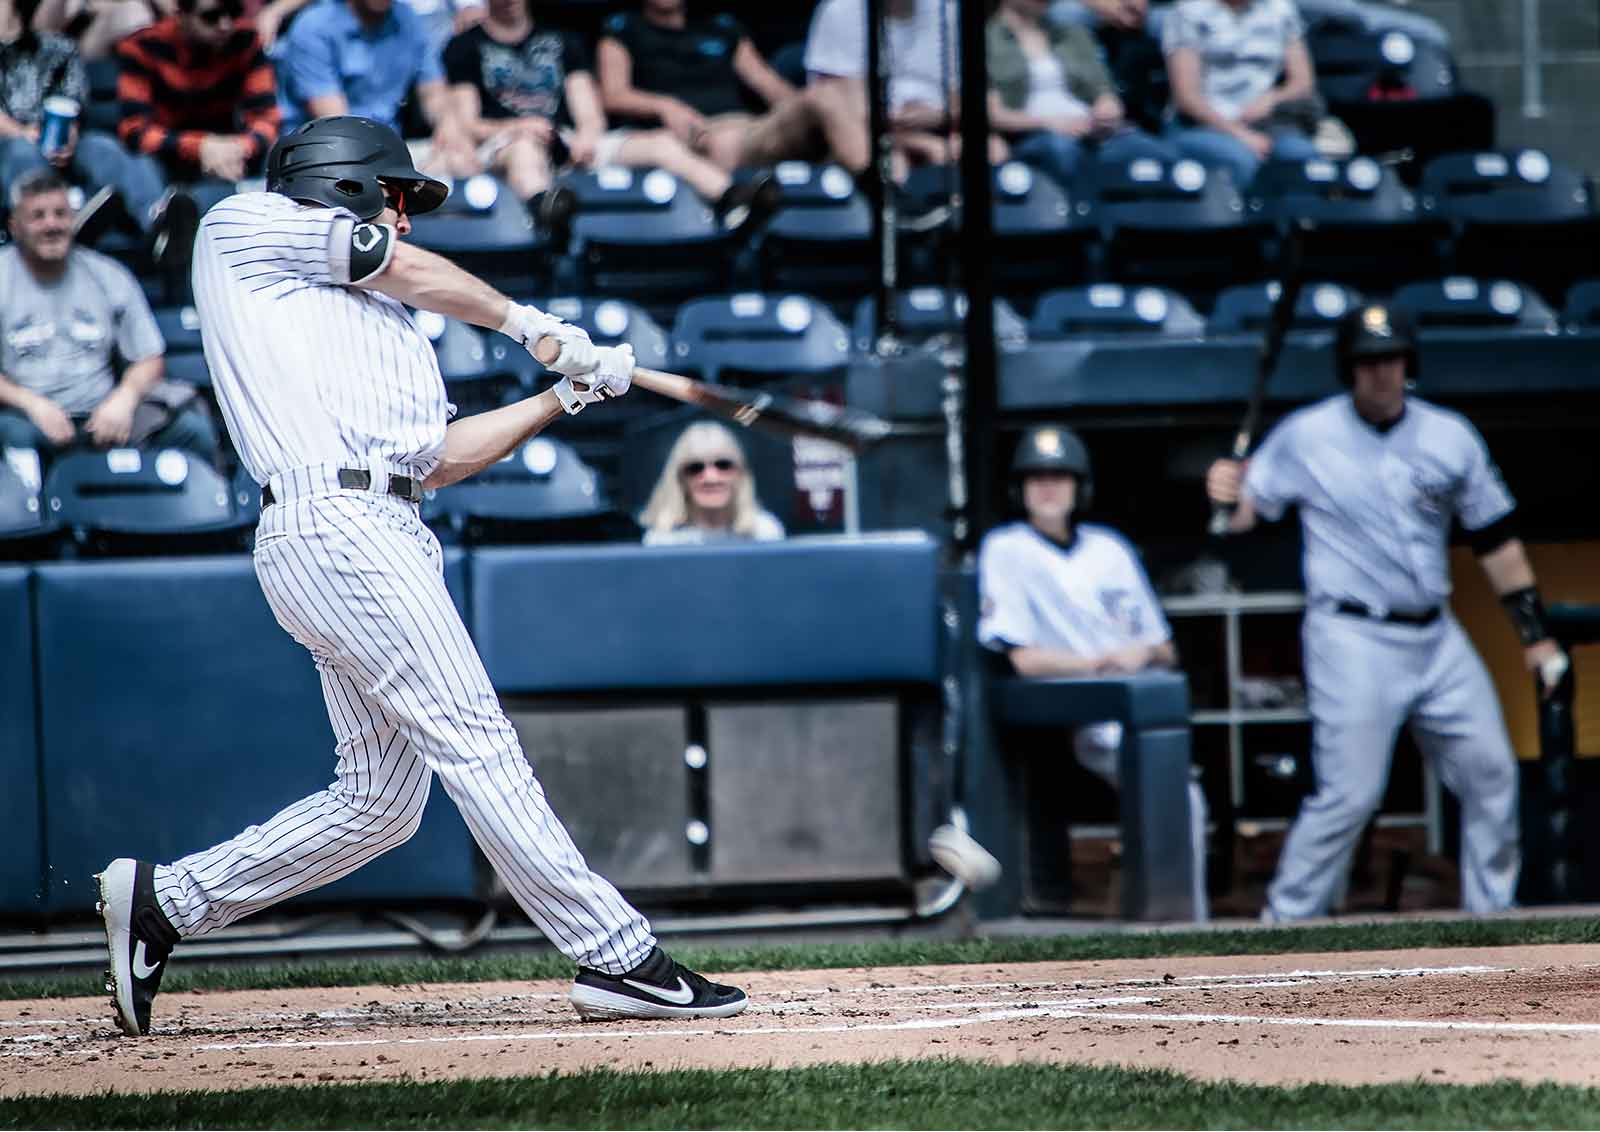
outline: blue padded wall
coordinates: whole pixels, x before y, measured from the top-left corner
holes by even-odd
[[[472,626],[489,675],[501,692],[542,692],[613,688],[648,689],[796,684],[938,682],[938,547],[921,534],[705,547],[590,546],[481,549],[471,556]]]
[[[49,912],[80,911],[94,904],[89,877],[113,856],[134,856],[164,862],[223,840],[332,782],[335,756],[318,677],[309,655],[278,626],[257,584],[250,558],[243,556],[44,564],[37,568],[44,773],[48,815]],[[411,841],[307,900],[472,897],[475,871],[470,835],[443,790],[434,786],[421,831]],[[463,557],[456,551],[446,564],[458,608],[462,603]]]
[[[36,914],[42,910],[42,870],[37,746],[35,727],[35,684],[32,660],[32,624],[29,594],[29,571],[22,567],[0,567],[0,826],[5,832],[0,860],[0,916]]]

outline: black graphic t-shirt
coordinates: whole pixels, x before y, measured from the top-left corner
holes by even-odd
[[[602,35],[617,40],[631,54],[633,87],[645,92],[673,96],[706,116],[746,110],[741,83],[734,69],[734,56],[739,43],[748,33],[733,16],[719,15],[700,19],[690,18],[682,30],[652,24],[636,11],[613,15],[603,24]]]
[[[482,117],[489,120],[542,115],[562,126],[572,126],[564,85],[568,74],[592,69],[588,53],[581,37],[564,31],[536,29],[518,44],[504,44],[490,37],[482,26],[475,26],[451,39],[443,55],[447,79],[452,84],[470,84],[479,91]]]

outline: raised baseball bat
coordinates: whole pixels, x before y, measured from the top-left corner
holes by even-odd
[[[1280,292],[1271,310],[1263,336],[1249,399],[1231,450],[1232,459],[1240,462],[1248,456],[1260,423],[1267,386],[1278,365],[1287,332],[1292,323],[1303,281],[1302,272],[1304,237],[1310,226],[1308,222],[1298,221],[1290,228],[1281,251],[1279,269]],[[1210,533],[1215,536],[1225,536],[1237,504],[1214,504],[1209,526]]]
[[[782,397],[763,391],[740,389],[691,379],[685,376],[636,366],[631,375],[633,384],[675,400],[696,405],[740,425],[784,434],[814,437],[838,443],[858,453],[889,435],[894,426],[874,414],[817,400]]]

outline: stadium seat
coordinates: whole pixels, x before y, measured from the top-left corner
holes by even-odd
[[[235,509],[231,486],[215,469],[192,455],[177,449],[112,449],[105,451],[72,451],[55,458],[45,479],[43,494],[50,519],[71,530],[78,548],[91,553],[171,553],[182,548],[193,552],[239,548],[246,526]]]
[[[1249,210],[1271,222],[1282,235],[1294,222],[1311,222],[1303,237],[1303,271],[1310,277],[1345,281],[1365,288],[1386,289],[1398,282],[1438,276],[1444,268],[1443,244],[1448,232],[1441,222],[1424,217],[1413,194],[1392,169],[1364,156],[1346,160],[1273,161],[1265,163],[1247,192]]]
[[[614,511],[596,472],[582,461],[569,444],[540,435],[470,479],[439,489],[428,502],[424,513],[428,522],[443,523],[468,543],[527,541],[574,541],[580,528],[614,516]]]
[[[1147,334],[1168,337],[1199,337],[1204,327],[1204,322],[1187,300],[1175,291],[1153,286],[1130,288],[1117,284],[1095,284],[1086,286],[1051,290],[1040,297],[1028,327],[1035,340],[1063,339],[1083,335]]]
[[[1564,306],[1562,320],[1569,329],[1591,329],[1600,328],[1600,279],[1585,279],[1575,284],[1568,292]]]
[[[1413,283],[1395,290],[1392,301],[1394,306],[1411,310],[1420,327],[1475,328],[1555,332],[1558,326],[1555,314],[1537,293],[1523,285],[1510,281],[1454,276],[1442,279]]]
[[[1189,158],[1171,162],[1143,157],[1126,163],[1100,161],[1092,167],[1096,193],[1091,211],[1101,234],[1099,276],[1126,284],[1162,283],[1181,288],[1187,293],[1212,292],[1245,279],[1260,278],[1265,269],[1262,242],[1267,230],[1265,222],[1247,213],[1243,196],[1226,171],[1209,169]]]
[[[893,307],[895,328],[902,339],[915,341],[943,334],[961,334],[967,309],[967,298],[964,292],[939,287],[914,287],[896,292]],[[1011,304],[1003,298],[995,298],[993,316],[996,339],[1003,346],[1023,346],[1028,338],[1028,326]],[[872,351],[875,337],[877,308],[876,297],[869,295],[858,302],[853,313],[852,333],[856,351],[866,353]]]
[[[82,129],[96,130],[115,135],[122,118],[122,108],[117,92],[117,86],[120,64],[114,55],[84,60],[84,69],[88,87],[82,113]]]
[[[674,302],[688,294],[713,294],[726,291],[731,279],[735,238],[718,225],[711,207],[670,173],[659,169],[644,170],[609,166],[590,172],[567,175],[560,180],[576,193],[578,203],[566,256],[559,262],[555,289],[572,293],[594,293],[633,299],[644,304]]]
[[[826,306],[808,296],[796,294],[739,293],[689,301],[679,308],[673,332],[675,368],[689,370],[712,382],[745,376],[764,378],[782,375],[818,375],[843,370],[849,362],[850,334]]]
[[[512,343],[507,339],[498,359],[492,356],[484,332],[465,323],[428,311],[417,311],[413,314],[417,325],[430,339],[450,398],[457,405],[458,415],[468,415],[501,405],[507,391],[519,382],[521,365],[513,359]],[[526,351],[516,347],[516,351],[526,357]]]
[[[203,345],[198,314],[193,305],[155,307],[153,312],[165,343],[165,375],[167,379],[201,388],[210,388],[211,380],[203,352]]]
[[[1592,186],[1586,175],[1536,149],[1450,154],[1428,163],[1422,178],[1422,202],[1425,212],[1452,225],[1455,234],[1452,270],[1473,275],[1511,275],[1526,279],[1554,298],[1561,296],[1574,280],[1600,272],[1595,243],[1600,233]]]
[[[777,211],[755,236],[749,251],[760,286],[768,290],[794,290],[825,297],[857,293],[872,270],[872,219],[869,203],[847,171],[836,165],[814,165],[794,160],[777,164],[773,176],[782,196]]]
[[[1262,283],[1249,283],[1228,288],[1218,294],[1206,330],[1212,335],[1257,334],[1266,326],[1282,288],[1278,280]],[[1330,282],[1305,283],[1296,301],[1291,330],[1332,330],[1343,315],[1362,301],[1360,293],[1350,287]]]
[[[1458,87],[1455,65],[1445,44],[1416,36],[1400,28],[1373,29],[1341,22],[1321,21],[1308,28],[1306,40],[1314,61],[1318,91],[1331,103],[1365,102],[1380,98],[1415,100],[1445,98],[1454,94]]]
[[[1081,278],[1088,266],[1088,249],[1096,234],[1088,219],[1088,207],[1075,208],[1066,188],[1022,162],[1009,161],[992,168],[992,213],[993,219],[991,268],[997,289],[1013,293],[1038,290],[1069,278]],[[959,170],[954,166],[925,166],[912,170],[903,185],[906,215],[913,217],[932,213],[946,206],[960,192]],[[955,247],[930,240],[918,246],[919,255],[908,257],[909,282],[947,283],[950,261],[957,253]],[[956,239],[959,224],[941,230]]]
[[[447,200],[437,211],[414,218],[413,239],[420,246],[444,254],[494,284],[513,293],[527,293],[544,288],[549,278],[544,270],[546,242],[532,222],[526,207],[505,183],[487,175],[478,175],[454,184]]]
[[[40,490],[29,483],[11,462],[16,457],[7,449],[7,459],[0,462],[0,559],[14,561],[51,556],[59,529],[42,503]],[[37,474],[37,455],[30,452],[33,457],[34,473]]]
[[[632,345],[637,364],[649,368],[668,368],[672,359],[668,333],[641,307],[621,300],[568,296],[534,300],[534,304],[554,315],[585,330],[596,345],[611,346],[625,344]]]

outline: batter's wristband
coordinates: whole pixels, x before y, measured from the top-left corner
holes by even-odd
[[[1530,646],[1549,637],[1545,624],[1544,607],[1536,587],[1529,586],[1501,595],[1501,600],[1524,646]]]
[[[576,414],[582,410],[587,402],[578,395],[573,385],[570,377],[563,377],[560,381],[551,386],[551,390],[555,393],[564,411],[570,415]]]

